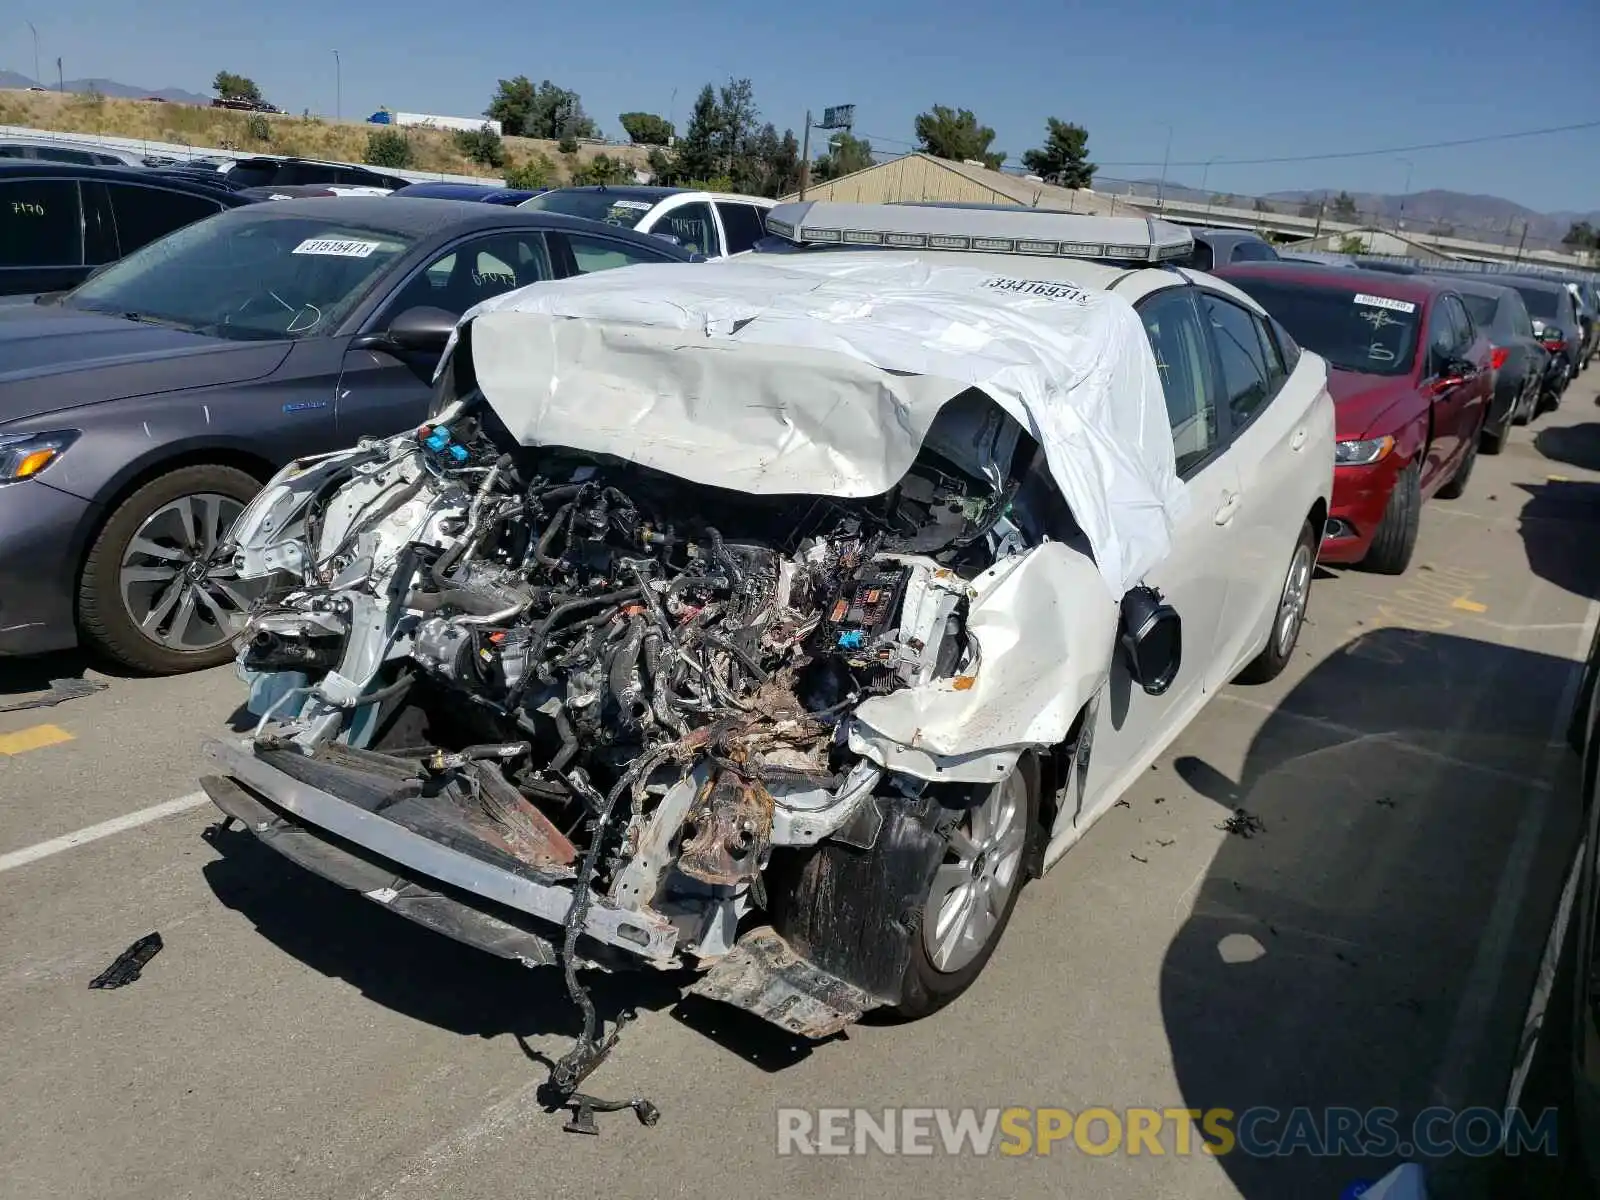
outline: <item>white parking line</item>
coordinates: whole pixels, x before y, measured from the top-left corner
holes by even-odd
[[[59,853],[160,819],[164,817],[197,808],[209,802],[209,797],[204,792],[196,792],[90,826],[71,833],[18,850],[0,855],[0,873],[26,865]]]

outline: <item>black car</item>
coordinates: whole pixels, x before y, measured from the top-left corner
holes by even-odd
[[[1554,409],[1578,368],[1584,337],[1574,300],[1565,283],[1559,280],[1497,273],[1493,278],[1497,284],[1515,289],[1523,298],[1537,336],[1551,356],[1544,383],[1545,393],[1542,407]]]
[[[1253,232],[1229,229],[1197,229],[1191,231],[1195,247],[1184,265],[1200,271],[1208,271],[1241,262],[1279,261],[1280,256],[1271,244]]]
[[[1550,354],[1534,333],[1531,320],[1521,296],[1514,288],[1483,280],[1460,277],[1452,281],[1477,326],[1484,331],[1491,343],[1491,364],[1496,372],[1495,393],[1480,436],[1480,448],[1487,454],[1498,454],[1503,447],[1512,424],[1525,424],[1536,415]]]
[[[578,219],[489,204],[383,196],[278,201],[242,207],[187,227],[105,269],[70,293],[46,302],[0,310],[0,655],[66,648],[83,639],[128,666],[162,674],[218,664],[230,657],[229,619],[251,599],[216,552],[233,519],[271,473],[296,456],[344,447],[367,435],[387,435],[425,420],[434,368],[459,315],[481,300],[526,284],[628,265],[692,261],[693,256],[663,240]]]
[[[235,187],[243,188],[338,184],[375,187],[393,191],[406,186],[411,181],[399,176],[353,164],[285,157],[257,156],[218,166],[186,165],[162,169],[165,174],[200,174],[220,178]]]
[[[84,280],[96,267],[114,261],[183,226],[251,201],[212,184],[141,169],[70,165],[44,161],[0,160],[0,297],[25,296],[71,288]]]

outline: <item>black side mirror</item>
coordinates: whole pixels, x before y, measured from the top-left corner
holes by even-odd
[[[397,316],[387,331],[360,336],[350,346],[354,349],[401,350],[423,352],[442,352],[458,321],[457,315],[436,307],[418,306],[406,310]]]
[[[1160,592],[1151,587],[1141,586],[1130,590],[1122,599],[1120,642],[1130,676],[1149,695],[1161,695],[1170,687],[1181,665],[1181,620],[1176,610],[1164,602]]]

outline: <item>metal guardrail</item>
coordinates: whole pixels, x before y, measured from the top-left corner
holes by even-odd
[[[224,158],[231,160],[265,157],[281,158],[290,156],[250,151],[230,150],[183,143],[175,144],[139,139],[73,132],[61,132],[30,127],[0,126],[0,137],[11,139],[32,138],[59,142],[63,141],[136,153],[141,156],[156,155],[181,159]],[[500,176],[473,176],[383,167],[371,167],[367,164],[349,162],[341,164],[377,170],[415,182],[440,182],[482,183],[501,180]]]

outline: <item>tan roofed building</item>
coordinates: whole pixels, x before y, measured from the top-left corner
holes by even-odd
[[[1142,211],[1113,196],[1084,189],[1070,189],[968,163],[942,159],[919,151],[844,176],[808,186],[806,200],[866,203],[933,202],[1016,205],[1097,216],[1140,216]],[[782,199],[796,200],[796,192]]]

